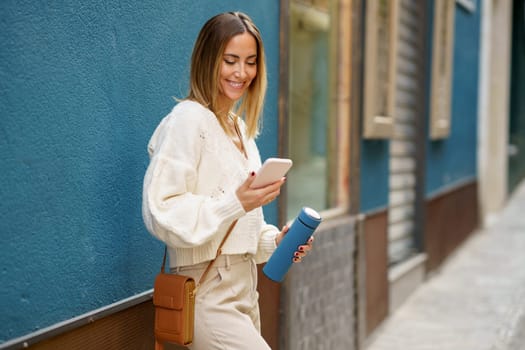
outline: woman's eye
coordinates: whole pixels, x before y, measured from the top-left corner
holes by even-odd
[[[225,59],[224,62],[229,65],[231,65],[235,64],[235,61]]]
[[[256,61],[252,61],[254,62],[251,61],[246,63],[249,65],[254,66],[258,63]]]

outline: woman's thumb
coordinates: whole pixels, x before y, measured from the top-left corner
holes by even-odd
[[[250,187],[252,184],[253,180],[255,180],[255,171],[252,171],[248,177],[241,186],[241,187],[250,188]]]
[[[255,176],[256,174],[253,170],[249,175],[244,184],[245,186],[250,187],[253,182],[254,181],[256,176]]]

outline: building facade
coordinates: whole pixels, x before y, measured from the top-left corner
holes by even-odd
[[[152,284],[161,262],[164,247],[145,231],[140,212],[142,181],[147,164],[146,144],[157,124],[186,92],[192,44],[202,24],[215,13],[237,10],[249,13],[261,30],[266,49],[269,83],[262,133],[258,139],[262,157],[285,156],[295,161],[279,200],[264,209],[267,221],[279,225],[292,221],[303,205],[319,210],[324,220],[316,232],[315,249],[303,263],[293,266],[283,283],[275,283],[258,274],[263,334],[273,349],[363,349],[374,331],[463,241],[502,207],[515,185],[525,177],[523,86],[523,0],[392,0],[290,0],[255,2],[230,1],[136,1],[119,4],[98,0],[85,4],[62,1],[49,4],[7,1],[0,4],[0,94],[1,118],[0,232],[4,240],[0,254],[4,266],[0,275],[0,349],[153,349]]]

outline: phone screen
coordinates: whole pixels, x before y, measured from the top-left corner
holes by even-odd
[[[268,158],[261,167],[257,173],[255,179],[251,185],[252,188],[257,188],[266,186],[275,182],[281,179],[288,171],[291,167],[293,163],[290,159],[280,158]]]

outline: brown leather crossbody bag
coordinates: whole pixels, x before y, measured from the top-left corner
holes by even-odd
[[[237,221],[236,219],[230,226],[226,234],[218,247],[215,258],[210,262],[196,285],[194,278],[188,276],[166,273],[165,268],[167,250],[166,246],[160,273],[156,277],[154,284],[153,301],[155,309],[154,334],[155,338],[155,350],[163,350],[165,342],[173,343],[184,346],[190,345],[193,341],[194,325],[195,298],[197,290],[207,275],[218,256],[221,255],[223,245],[233,229]]]

